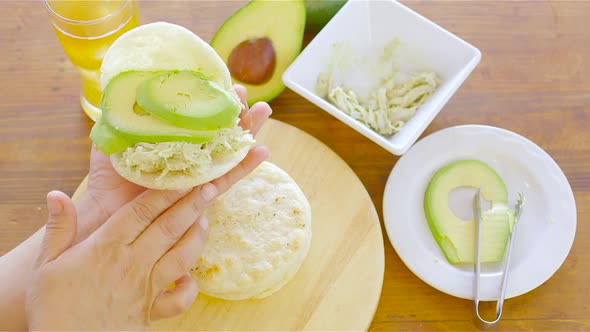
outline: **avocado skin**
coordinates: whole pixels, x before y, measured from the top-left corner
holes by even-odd
[[[344,5],[348,0],[305,0],[306,10],[306,26],[305,28],[307,32],[316,32],[322,29],[335,15]]]

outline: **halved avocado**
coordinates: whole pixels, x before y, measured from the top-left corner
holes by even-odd
[[[286,69],[299,54],[302,47],[306,18],[306,9],[304,0],[286,1],[275,1],[251,0],[224,22],[211,41],[211,45],[228,66],[234,82],[245,86],[248,92],[247,101],[250,106],[259,101],[270,101],[285,89],[281,76]]]
[[[136,99],[137,103],[143,110],[176,126],[190,129],[203,130],[214,130],[232,126],[241,109],[239,101],[218,85],[200,73],[192,71],[167,71],[146,80],[138,86]]]
[[[101,106],[103,119],[118,136],[128,141],[154,143],[168,141],[185,141],[195,143],[202,143],[207,142],[214,138],[217,130],[194,130],[178,127],[149,113],[137,106],[136,101],[136,92],[139,85],[146,80],[161,74],[160,72],[127,71],[119,74],[110,80],[104,91]]]
[[[492,208],[482,213],[482,225],[481,250],[480,254],[481,262],[496,262],[502,260],[514,220],[514,211],[507,207],[508,192],[502,179],[493,169],[486,164],[478,160],[458,160],[447,165],[436,172],[429,183],[424,196],[424,209],[429,228],[448,261],[452,264],[472,263],[475,261],[476,225],[474,219],[467,221],[461,219],[455,215],[448,205],[448,195],[452,190],[462,187],[481,188],[481,193],[486,200],[492,202]],[[471,205],[473,202],[465,202]]]

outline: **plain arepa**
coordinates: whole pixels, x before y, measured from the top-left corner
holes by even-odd
[[[295,182],[284,170],[269,162],[264,162],[252,172],[215,200],[207,212],[209,226],[207,242],[203,252],[192,272],[201,292],[210,296],[230,300],[239,300],[266,297],[277,291],[292,279],[304,261],[310,248],[312,235],[311,223],[312,219],[311,208],[306,197]]]

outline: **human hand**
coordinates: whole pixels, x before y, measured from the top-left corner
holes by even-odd
[[[198,293],[196,283],[187,273],[203,247],[207,224],[205,219],[195,220],[208,203],[205,192],[221,194],[256,167],[268,156],[268,149],[258,146],[253,148],[242,162],[229,172],[207,184],[194,188],[186,197],[176,192],[148,190],[125,180],[113,168],[108,157],[99,151],[92,150],[88,187],[78,205],[78,211],[71,200],[62,192],[51,192],[47,198],[49,217],[40,254],[33,271],[31,283],[26,295],[26,311],[30,329],[106,329],[143,328],[150,321],[177,315],[188,309]],[[248,109],[245,99],[246,91],[242,86],[236,86],[236,90],[246,108],[240,115],[240,126],[255,135],[272,112],[267,103],[259,103]],[[152,200],[158,201],[158,212],[144,212],[153,204]],[[172,282],[176,284],[175,289],[165,290]],[[147,217],[154,217],[152,223]]]
[[[78,215],[78,230],[75,243],[82,241],[125,204],[147,189],[123,178],[116,172],[107,156],[100,151],[92,148],[90,159],[90,165],[87,188],[78,204],[82,213]],[[241,111],[239,125],[245,130],[249,130],[255,136],[261,127],[272,112],[270,107],[265,103],[258,103],[249,108],[246,99],[246,88],[240,85],[235,85],[235,90],[245,108]]]
[[[29,329],[58,330],[106,330],[145,329],[150,321],[175,316],[187,310],[198,294],[197,284],[187,273],[198,258],[205,243],[207,224],[203,211],[217,195],[221,194],[259,165],[268,155],[268,151],[263,145],[252,149],[245,159],[236,167],[221,177],[187,192],[146,190],[118,210],[103,224],[85,240],[74,245],[77,226],[76,208],[68,196],[60,192],[50,192],[47,197],[49,217],[39,256],[33,270],[31,284],[26,293],[26,313]],[[166,290],[168,286],[175,282],[175,288]]]
[[[144,329],[153,315],[157,319],[173,307],[165,302],[183,303],[195,298],[196,286],[185,273],[190,267],[190,263],[197,259],[205,238],[206,222],[202,217],[195,223],[206,203],[199,190],[185,198],[183,192],[147,190],[115,213],[107,222],[85,240],[70,248],[76,229],[75,206],[59,192],[51,192],[46,199],[50,216],[40,255],[33,271],[32,287],[27,290],[26,303],[27,320],[30,329],[56,330],[85,329],[95,330],[128,328]],[[178,284],[174,290],[160,294],[163,289],[178,279]]]

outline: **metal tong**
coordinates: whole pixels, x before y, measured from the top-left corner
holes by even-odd
[[[487,321],[480,316],[479,309],[479,304],[480,272],[480,253],[481,231],[482,216],[481,215],[483,200],[481,196],[481,188],[478,188],[474,201],[474,206],[477,231],[476,248],[475,279],[474,288],[475,288],[474,305],[474,309],[476,317],[475,322],[478,328],[483,329],[488,329],[496,325],[501,318],[503,306],[507,285],[508,275],[512,250],[519,219],[524,203],[524,198],[521,192],[519,194],[516,205],[516,215],[510,236],[507,254],[505,261],[501,286],[501,292],[496,307],[496,318],[492,321]]]

